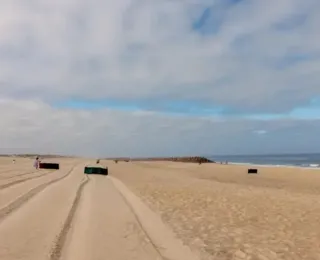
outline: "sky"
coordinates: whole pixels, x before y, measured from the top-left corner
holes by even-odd
[[[86,156],[170,156],[228,154],[255,154],[320,152],[320,0],[114,0],[1,0],[0,8],[0,153],[51,153]]]

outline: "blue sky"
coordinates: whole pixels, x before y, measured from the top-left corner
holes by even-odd
[[[129,0],[39,1],[24,3],[5,0],[0,7],[0,106],[2,113],[0,140],[6,148],[54,151],[60,153],[72,153],[117,155],[212,154],[303,152],[319,151],[320,141],[317,136],[320,125],[320,39],[318,28],[320,21],[320,2],[315,0],[258,1],[248,0],[190,0],[186,1],[168,0],[155,1]],[[35,114],[41,121],[34,119]]]
[[[200,103],[176,101],[156,101],[160,103],[155,104],[155,101],[137,101],[97,100],[79,100],[75,99],[73,100],[61,101],[53,104],[54,107],[61,108],[68,108],[84,110],[98,110],[102,108],[106,108],[115,110],[130,111],[137,111],[144,110],[164,113],[173,114],[180,114],[188,116],[218,116],[223,117],[234,116],[246,118],[262,119],[263,120],[283,118],[306,119],[320,119],[320,107],[319,102],[310,102],[309,106],[299,107],[299,106],[286,113],[279,113],[271,114],[263,113],[257,114],[252,111],[252,113],[242,113],[240,114],[228,112],[226,108],[210,106],[206,106]]]

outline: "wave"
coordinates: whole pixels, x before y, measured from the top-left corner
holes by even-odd
[[[320,164],[263,164],[253,163],[247,162],[249,163],[237,162],[228,162],[229,165],[238,165],[249,166],[266,167],[275,167],[292,168],[306,168],[310,169],[311,168],[320,169]]]

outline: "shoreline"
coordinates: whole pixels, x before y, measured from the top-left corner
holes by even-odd
[[[227,163],[229,164],[219,164],[221,165],[230,165],[243,166],[256,167],[273,168],[291,168],[306,169],[320,170],[320,165],[318,164],[309,164],[309,166],[303,165],[294,165],[276,164],[263,164],[247,163],[229,162]],[[220,163],[216,163],[218,164]]]

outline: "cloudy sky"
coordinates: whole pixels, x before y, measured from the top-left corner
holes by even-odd
[[[139,156],[276,153],[320,152],[320,0],[75,0],[2,0],[0,4],[0,152],[28,152],[53,153],[98,156]]]

